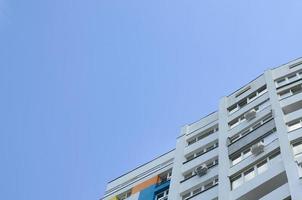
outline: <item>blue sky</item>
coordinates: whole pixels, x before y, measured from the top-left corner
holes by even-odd
[[[150,1],[134,0],[123,1],[111,0],[29,0],[25,1],[7,0],[0,0],[0,118],[1,122],[0,131],[1,173],[0,198],[8,200],[22,199],[29,200],[80,200],[97,199],[103,194],[106,182],[159,155],[174,148],[177,136],[182,125],[192,122],[217,109],[219,98],[230,93],[268,69],[302,56],[301,40],[302,30],[302,2],[298,0],[283,1],[279,0],[229,1],[201,0],[154,0]]]

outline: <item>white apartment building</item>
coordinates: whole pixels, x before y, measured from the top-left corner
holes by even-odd
[[[302,58],[290,62],[274,69],[270,69],[249,83],[233,93],[220,99],[217,111],[193,123],[183,127],[180,134],[177,138],[175,149],[159,157],[108,183],[103,200],[197,200],[302,200]]]

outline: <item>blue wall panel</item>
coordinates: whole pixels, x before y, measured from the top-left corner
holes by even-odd
[[[140,192],[138,200],[153,200],[155,199],[155,195],[167,189],[168,188],[169,188],[170,181],[167,181],[159,185],[155,184],[156,185],[152,185],[145,189],[141,191]]]

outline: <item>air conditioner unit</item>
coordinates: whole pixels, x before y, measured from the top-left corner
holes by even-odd
[[[263,142],[259,142],[255,144],[251,147],[251,150],[252,154],[257,155],[263,152],[264,150],[264,146]]]
[[[204,164],[200,166],[195,169],[195,173],[199,176],[201,177],[202,176],[206,174],[208,169],[207,165],[205,164]]]
[[[256,116],[256,111],[257,110],[253,109],[251,110],[246,113],[245,114],[244,116],[247,121],[249,121],[255,118]]]

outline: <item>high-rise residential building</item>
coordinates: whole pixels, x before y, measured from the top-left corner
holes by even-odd
[[[183,127],[177,140],[175,149],[109,182],[102,200],[111,200],[211,200],[302,200],[302,58],[290,62],[279,67],[267,70],[261,75],[238,90],[229,95],[222,98],[219,102],[218,110],[199,120]]]

